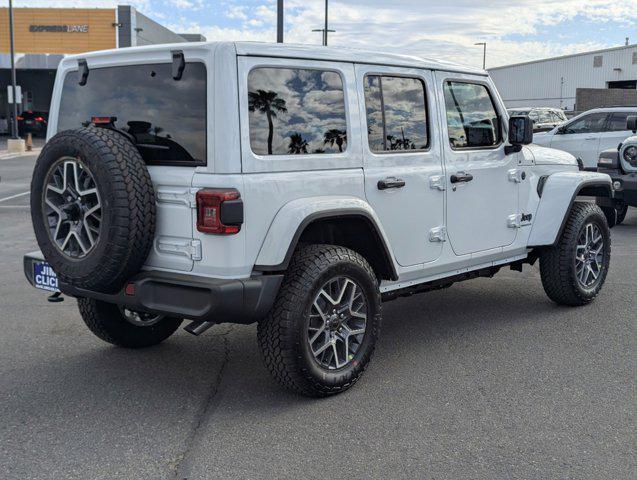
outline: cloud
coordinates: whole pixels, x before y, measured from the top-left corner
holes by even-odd
[[[347,0],[330,0],[330,27],[337,31],[330,35],[330,45],[390,51],[443,59],[478,66],[482,63],[482,49],[473,44],[480,41],[488,42],[487,63],[489,67],[613,46],[637,31],[637,0],[516,0],[492,0],[480,2],[473,0]],[[177,31],[201,32],[210,40],[238,40],[273,41],[276,37],[276,2],[272,0],[132,0],[126,2]],[[285,42],[319,44],[322,35],[311,30],[323,27],[324,3],[319,0],[285,0]],[[16,0],[16,6],[46,7],[68,6],[85,7],[115,7],[122,0]]]

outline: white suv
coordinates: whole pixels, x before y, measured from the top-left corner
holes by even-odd
[[[595,171],[600,152],[610,149],[616,149],[621,142],[632,133],[627,128],[627,117],[637,115],[637,107],[613,107],[611,108],[600,108],[587,111],[548,132],[535,135],[534,140],[536,144],[565,151],[577,157],[581,158],[585,167]]]
[[[58,67],[47,140],[33,173],[31,204],[33,225],[41,251],[25,255],[25,275],[34,286],[54,292],[50,300],[60,300],[60,292],[77,298],[81,316],[93,333],[109,343],[132,348],[154,345],[166,339],[188,318],[188,332],[199,334],[218,322],[258,323],[258,338],[267,367],[283,385],[308,396],[323,396],[341,392],[356,382],[369,362],[380,330],[382,302],[477,277],[491,277],[505,265],[517,271],[539,259],[543,286],[553,302],[582,306],[598,295],[607,274],[610,257],[610,234],[606,219],[594,202],[576,202],[577,196],[613,197],[608,175],[580,171],[573,155],[532,145],[532,121],[527,117],[510,118],[487,72],[426,59],[339,49],[245,43],[203,43],[133,48],[65,58]]]

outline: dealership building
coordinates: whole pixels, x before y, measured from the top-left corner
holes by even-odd
[[[489,71],[505,103],[508,108],[529,107],[554,107],[568,110],[583,111],[595,107],[616,105],[620,106],[637,105],[637,45],[633,44],[601,50],[493,68]]]
[[[204,37],[198,34],[177,34],[145,16],[131,6],[122,5],[112,9],[48,8],[14,8],[14,40],[16,57],[17,83],[22,89],[22,102],[19,106],[19,111],[31,110],[48,112],[57,66],[64,55],[100,50],[154,44],[205,41]],[[7,8],[0,8],[0,119],[9,117],[9,109],[7,88],[11,79],[10,60],[9,17]]]

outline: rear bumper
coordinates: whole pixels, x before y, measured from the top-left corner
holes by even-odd
[[[143,271],[131,278],[126,284],[129,294],[123,289],[115,294],[107,294],[78,288],[59,281],[59,290],[66,295],[79,298],[90,298],[123,306],[132,310],[168,315],[198,321],[247,324],[253,323],[264,317],[272,307],[282,281],[283,275],[260,275],[245,279],[222,280],[195,276],[156,271]],[[33,271],[33,262],[44,260],[40,253],[36,252],[24,256],[24,270],[27,280],[34,286]]]

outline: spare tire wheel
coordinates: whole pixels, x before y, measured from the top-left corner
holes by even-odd
[[[150,175],[138,150],[122,133],[104,128],[87,127],[58,133],[45,145],[36,162],[31,185],[31,216],[38,244],[44,256],[58,276],[61,282],[80,288],[104,292],[114,292],[121,288],[128,278],[139,271],[145,262],[153,242],[155,226],[155,195]]]

